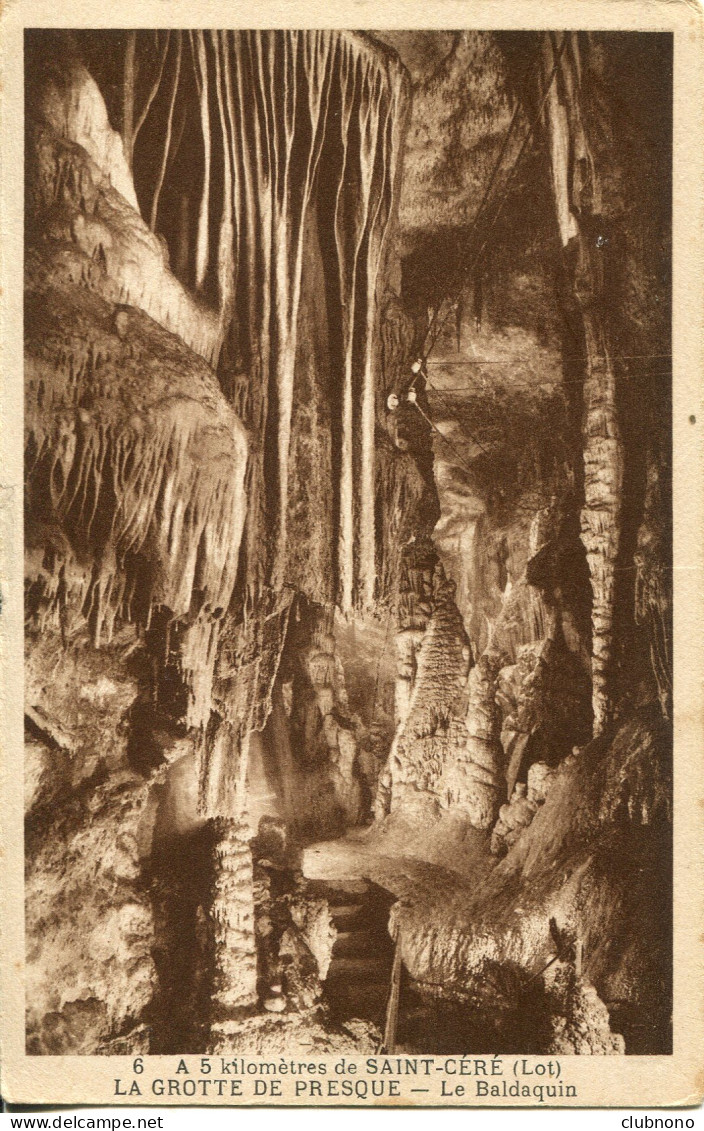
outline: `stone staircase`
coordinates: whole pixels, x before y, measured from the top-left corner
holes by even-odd
[[[331,962],[325,984],[325,996],[333,1018],[341,1022],[353,1018],[360,1018],[374,1022],[383,1030],[393,957],[393,944],[388,932],[389,911],[394,899],[381,888],[366,880],[319,882],[320,892],[328,901],[333,921],[338,933],[333,949]]]

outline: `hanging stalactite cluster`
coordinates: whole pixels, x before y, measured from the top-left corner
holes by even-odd
[[[312,596],[319,596],[307,577],[291,578],[291,532],[300,486],[292,433],[304,392],[298,370],[305,335],[319,333],[326,357],[312,394],[325,419],[313,421],[321,453],[327,451],[333,490],[315,499],[331,530],[326,596],[346,610],[373,602],[376,588],[374,490],[377,294],[387,229],[394,204],[407,90],[406,74],[396,59],[360,35],[326,31],[304,32],[168,32],[156,53],[146,33],[136,33],[136,58],[157,79],[145,95],[150,117],[141,114],[130,134],[138,197],[152,228],[167,241],[177,275],[218,312],[220,330],[217,362],[223,388],[254,437],[247,536],[247,584],[250,603],[268,586],[277,590],[291,580]],[[159,161],[150,160],[150,119],[160,131]]]
[[[34,265],[36,288],[28,295],[27,372],[27,499],[31,530],[53,531],[53,554],[38,550],[29,582],[28,611],[39,627],[60,626],[67,644],[71,617],[88,621],[94,647],[110,642],[116,627],[129,621],[149,633],[155,610],[165,610],[168,624],[181,620],[183,633],[180,663],[187,687],[186,721],[201,729],[209,717],[211,680],[220,619],[230,602],[236,577],[237,553],[245,518],[242,496],[248,447],[243,429],[220,395],[207,366],[135,310],[129,317],[128,340],[118,332],[105,301],[96,296],[78,298],[75,289],[41,286],[38,264]]]
[[[205,812],[228,812],[247,769],[240,765],[248,732],[264,725],[285,630],[286,610],[296,590],[324,605],[337,604],[346,612],[371,605],[377,595],[378,539],[390,520],[375,512],[378,286],[384,269],[385,239],[395,203],[408,76],[396,57],[363,36],[344,32],[192,32],[128,33],[122,56],[122,156],[95,81],[77,58],[36,68],[39,78],[31,187],[35,223],[51,213],[54,237],[64,241],[58,275],[118,306],[116,338],[129,338],[130,306],[138,305],[216,367],[221,386],[248,432],[247,446],[224,493],[206,486],[202,507],[194,485],[175,483],[164,489],[176,514],[161,504],[157,578],[165,592],[156,598],[179,625],[177,665],[190,671],[188,721],[205,735],[200,794]],[[140,551],[165,475],[202,473],[181,454],[189,413],[173,410],[175,437],[153,445],[149,428],[134,441],[146,454],[139,460],[121,432],[115,443],[132,462],[126,479],[116,464],[118,515],[137,515],[101,555],[103,573],[111,560],[129,589],[130,562]],[[107,581],[88,576],[95,643],[100,641],[104,617],[132,616],[129,594],[113,592]],[[104,428],[91,434],[81,465],[88,481],[105,459],[112,433]],[[211,720],[212,686],[220,633],[212,611],[226,617],[226,646],[217,670],[216,717]],[[190,590],[211,593],[204,571],[225,573],[216,593],[193,610]],[[92,509],[116,532],[108,498],[98,491]],[[226,542],[210,537],[210,513],[231,507],[232,531],[222,515],[215,525]],[[76,399],[94,394],[81,370],[75,374]],[[233,781],[227,786],[212,777],[217,764]],[[249,655],[265,673],[251,681]],[[157,644],[167,657],[176,636]],[[80,43],[90,58],[91,32]]]

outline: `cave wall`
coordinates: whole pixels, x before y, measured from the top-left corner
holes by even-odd
[[[474,788],[471,824],[492,828],[491,851],[507,858],[473,894],[398,886],[404,905],[399,911],[406,966],[431,994],[439,981],[493,1024],[520,1025],[521,980],[548,958],[551,914],[592,953],[583,972],[589,993],[545,977],[530,1013],[557,1011],[562,1020],[545,1047],[582,1052],[667,1051],[670,1039],[670,769],[671,589],[668,585],[670,512],[669,222],[671,43],[669,37],[466,33],[495,41],[498,59],[486,42],[473,48],[492,63],[480,81],[520,105],[536,133],[515,183],[503,183],[503,211],[456,223],[429,210],[427,226],[402,225],[403,296],[416,324],[416,351],[431,341],[426,392],[433,408],[435,469],[442,514],[434,539],[445,570],[457,580],[457,600],[473,650],[466,719],[443,755],[444,765],[462,764],[467,753],[498,782],[498,799],[484,818]],[[438,91],[449,88],[464,36],[456,32],[440,56],[423,53],[421,32],[405,50],[416,60],[413,136],[427,142],[407,155],[406,204],[442,191],[462,193],[452,170],[472,149],[472,126],[457,130],[452,156],[430,141],[444,107],[427,110]],[[460,856],[471,876],[478,874],[476,839],[446,825],[445,857]],[[412,684],[425,625],[403,639],[401,675]],[[473,940],[457,966],[456,930]],[[474,203],[488,184],[490,162],[475,161],[475,174],[485,172]],[[648,72],[648,98],[629,76]],[[404,718],[409,698],[403,681],[398,698]],[[617,843],[621,861],[611,869],[607,861]],[[527,1040],[507,1030],[501,1040]],[[497,1020],[498,999],[508,1012]]]
[[[411,68],[415,87],[397,239],[402,262],[402,301],[414,324],[415,352],[428,351],[423,388],[433,421],[434,471],[442,512],[433,536],[445,569],[457,584],[457,600],[474,653],[495,671],[508,790],[535,759],[555,764],[638,703],[657,699],[669,714],[670,599],[664,583],[669,561],[664,539],[669,520],[668,267],[668,37],[449,33],[442,42],[420,33],[386,33]],[[622,76],[645,68],[664,79],[645,109]],[[522,124],[511,138],[509,123],[512,106]],[[493,183],[494,161],[503,145],[504,159]],[[659,405],[652,420],[645,404]],[[530,145],[520,148],[530,127]]]
[[[619,65],[666,67],[666,50],[622,37],[526,37],[549,93],[534,145],[501,213],[475,221],[517,99],[531,117],[545,86],[522,85],[510,36],[488,33],[386,33],[376,39],[344,32],[110,33],[111,53],[95,33],[29,36],[26,303],[28,958],[33,989],[27,1046],[45,1053],[251,1047],[285,1040],[273,1017],[283,998],[316,1010],[329,957],[328,921],[303,888],[276,888],[295,841],[337,835],[376,816],[383,833],[401,816],[420,842],[448,817],[454,853],[479,845],[505,858],[472,904],[426,936],[429,910],[413,904],[403,958],[415,978],[481,979],[487,962],[527,968],[546,943],[536,925],[552,912],[584,934],[581,899],[615,940],[608,956],[594,934],[588,975],[599,990],[593,1051],[615,1051],[601,1003],[624,1009],[636,1047],[662,1047],[667,1027],[667,954],[624,953],[635,915],[662,923],[668,915],[658,853],[667,840],[667,731],[651,714],[670,715],[669,420],[663,382],[667,351],[667,210],[648,185],[660,182],[667,113],[658,95],[652,122],[624,91]],[[573,850],[570,828],[603,859],[614,842],[628,859],[621,880],[584,857],[566,895],[554,883]],[[634,1036],[650,993],[659,1010],[655,1037]],[[643,847],[651,877],[620,912]],[[504,922],[530,895],[532,909],[515,937]],[[411,371],[437,321],[443,322],[421,374]],[[88,939],[80,964],[70,969],[73,932]],[[572,1032],[555,1036],[556,1048],[586,1051]],[[465,272],[489,231],[491,250]],[[487,936],[461,920],[476,910]]]
[[[375,599],[375,575],[373,459],[377,373],[377,284],[383,282],[386,232],[394,204],[408,91],[406,73],[394,55],[364,36],[347,32],[194,32],[151,33],[138,33],[133,44],[134,99],[150,109],[131,143],[137,200],[152,229],[163,239],[177,275],[216,315],[220,336],[207,357],[217,368],[224,391],[254,438],[246,545],[249,600],[268,587],[298,586],[312,599],[338,600],[345,611]],[[87,32],[77,42],[93,63],[116,125],[125,122],[121,64],[130,45],[124,33],[115,33],[116,62],[110,61]],[[308,501],[326,516],[324,559],[297,517]],[[318,494],[301,449],[305,434],[311,446],[330,453]],[[305,362],[311,349],[320,365]],[[150,84],[157,80],[157,89],[150,103]]]
[[[393,54],[354,33],[170,33],[155,49],[147,33],[113,38],[112,54],[90,33],[28,36],[27,132],[27,592],[29,813],[28,906],[33,999],[28,1041],[37,1052],[170,1048],[169,1040],[226,1044],[230,1016],[258,1002],[249,790],[267,745],[278,750],[284,729],[300,762],[320,762],[316,775],[284,767],[283,795],[299,794],[291,827],[340,827],[359,818],[361,788],[355,720],[348,717],[344,676],[334,643],[334,606],[364,609],[392,587],[398,564],[386,535],[407,520],[423,492],[414,460],[389,446],[375,416],[385,397],[379,343],[380,296],[387,293],[385,235],[394,207],[406,92],[406,74]],[[68,973],[70,938],[83,916],[92,928],[80,972]],[[115,116],[115,73],[121,93],[130,72],[136,83],[132,134],[125,134],[128,109]],[[392,470],[392,490],[374,477],[377,439]],[[62,855],[74,860],[86,848],[85,869],[58,867]],[[115,936],[114,979],[102,952]],[[115,821],[120,825],[118,860],[108,841]],[[290,719],[284,701],[290,681],[297,696]],[[321,788],[331,794],[331,806],[313,804]],[[115,735],[103,745],[96,721]],[[54,988],[56,967],[67,972],[60,989]],[[78,912],[86,884],[96,892]]]
[[[669,887],[671,860],[671,772],[669,727],[654,704],[633,715],[607,739],[603,736],[563,762],[547,792],[503,860],[484,876],[475,869],[466,880],[438,869],[414,883],[398,885],[397,925],[403,940],[403,959],[409,974],[431,993],[438,983],[475,1015],[481,1035],[491,1030],[493,1046],[504,1050],[590,1054],[667,1054],[671,1049],[671,907]],[[575,979],[575,943],[581,947],[580,975]],[[551,959],[551,969],[542,977],[535,977]]]
[[[496,188],[508,192],[503,210],[478,216],[479,205],[489,191],[493,166],[502,151],[507,170],[520,151],[520,136],[507,136],[516,97],[501,41],[487,32],[448,33],[443,43],[423,33],[385,33],[386,39],[401,51],[415,81],[396,243],[401,261],[401,306],[405,316],[404,338],[413,345],[394,389],[402,403],[387,419],[395,441],[433,452],[429,467],[440,502],[439,520],[431,532],[435,556],[456,588],[450,602],[462,615],[446,648],[470,648],[476,661],[462,702],[444,710],[450,730],[433,756],[424,747],[430,740],[422,728],[414,741],[405,721],[412,694],[422,712],[428,690],[413,689],[428,620],[435,612],[431,584],[422,620],[407,617],[402,603],[407,580],[401,579],[398,625],[397,735],[378,799],[379,812],[416,806],[460,813],[483,829],[492,825],[507,795],[520,745],[522,781],[532,759],[558,760],[589,735],[582,698],[589,698],[590,598],[586,560],[579,540],[580,434],[574,419],[575,384],[564,372],[565,331],[559,296],[562,283],[559,234],[551,211],[549,157],[540,142],[526,154],[522,176],[512,185],[505,171]],[[418,407],[405,404],[413,358],[427,353],[426,365],[413,386]],[[534,703],[539,683],[550,684],[545,710],[522,710],[517,701],[523,696]],[[560,712],[561,726],[545,726],[562,693],[571,706]],[[469,661],[448,680],[468,678]],[[426,772],[434,758],[438,772]],[[410,790],[400,787],[407,774]]]
[[[670,229],[669,202],[671,129],[668,99],[672,46],[668,37],[609,37],[573,34],[544,40],[544,76],[557,71],[560,79],[549,88],[547,111],[554,199],[567,268],[577,306],[586,362],[583,392],[584,503],[581,513],[581,536],[587,552],[592,588],[592,677],[595,734],[609,726],[620,700],[642,676],[644,644],[651,654],[650,673],[666,718],[670,716],[671,680],[664,672],[663,657],[670,654],[670,599],[660,581],[669,561],[661,531],[671,527],[669,495],[660,494],[658,518],[652,512],[647,486],[656,462],[663,479],[670,480],[670,339],[668,310]],[[624,74],[661,74],[661,88],[649,91],[647,115]],[[645,575],[652,577],[653,599],[647,614],[635,592],[649,586]],[[638,540],[660,545],[659,561],[638,551]],[[642,398],[660,406],[653,417],[642,412]],[[646,642],[637,628],[646,625]]]

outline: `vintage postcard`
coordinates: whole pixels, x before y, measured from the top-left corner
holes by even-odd
[[[2,1097],[12,1104],[686,1107],[704,1095],[703,889],[704,431],[704,15],[695,2],[274,3],[13,1],[2,12],[2,759]]]

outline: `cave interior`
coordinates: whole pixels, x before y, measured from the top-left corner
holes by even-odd
[[[617,32],[45,30],[26,32],[25,468],[26,623],[25,627],[27,1051],[36,1054],[345,1052],[659,1054],[671,1051],[671,764],[672,746],[670,285],[672,36]]]

